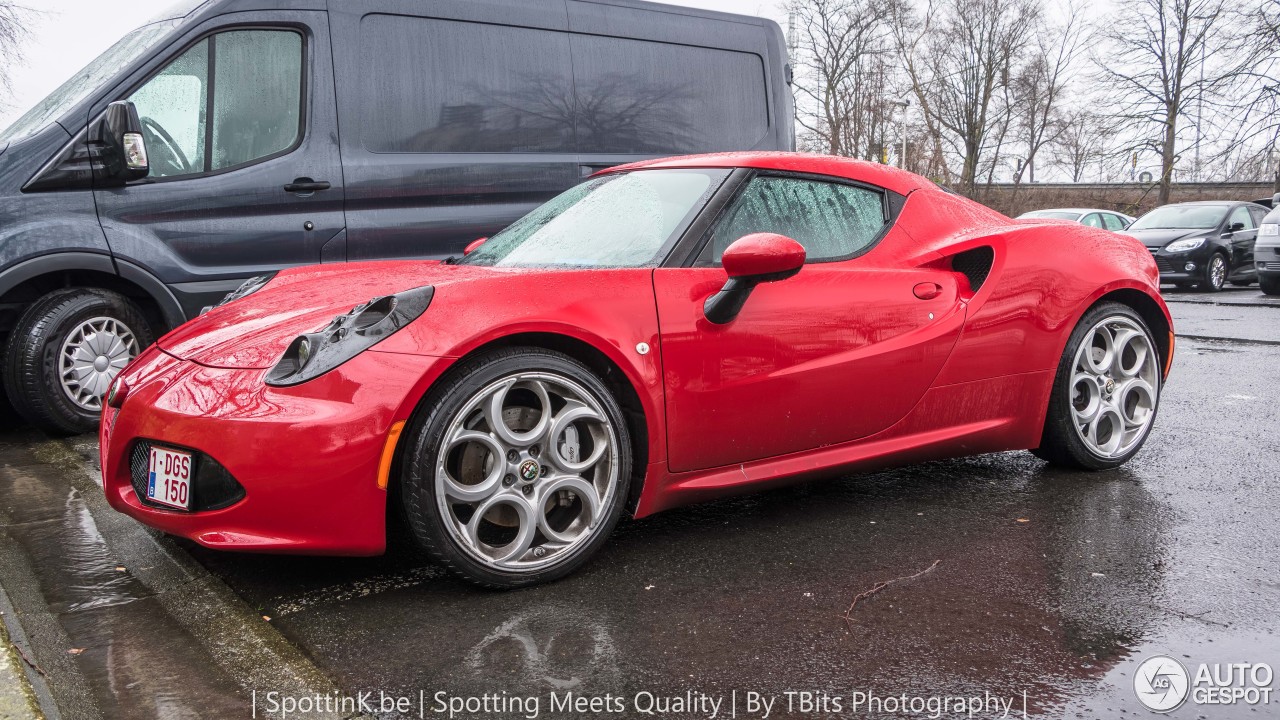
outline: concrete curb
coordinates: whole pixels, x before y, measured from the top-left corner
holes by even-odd
[[[63,475],[83,499],[101,536],[137,580],[150,589],[168,614],[192,636],[245,693],[275,691],[288,696],[331,696],[341,692],[331,679],[281,633],[167,536],[150,530],[109,507],[98,482],[99,474],[92,439],[58,440],[32,433],[29,446],[33,455]],[[46,720],[60,720],[56,714],[58,692],[53,693],[46,706]],[[355,720],[365,716],[315,713],[308,716],[336,720]],[[256,717],[271,717],[260,707]]]
[[[37,670],[25,659],[29,657],[29,643],[22,628],[18,622],[12,605],[4,589],[0,587],[0,668],[0,720],[61,720],[47,686]]]

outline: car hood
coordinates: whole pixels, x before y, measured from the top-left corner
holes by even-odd
[[[536,272],[440,264],[436,261],[393,261],[303,267],[282,271],[263,288],[246,297],[215,308],[160,338],[158,346],[171,355],[211,367],[234,368],[270,368],[278,361],[290,342],[299,335],[318,331],[334,318],[373,298],[429,285],[436,287],[493,276],[497,273]]]
[[[1149,248],[1160,248],[1169,243],[1176,240],[1190,238],[1206,237],[1212,235],[1213,230],[1195,229],[1151,229],[1149,230],[1130,230],[1123,233],[1136,238]]]

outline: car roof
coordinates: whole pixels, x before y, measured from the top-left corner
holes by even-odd
[[[1036,213],[1049,212],[1071,212],[1083,214],[1098,212],[1120,215],[1124,216],[1125,214],[1118,211],[1099,208],[1046,208],[1041,210],[1027,211]]]
[[[676,157],[642,161],[607,169],[603,173],[648,169],[709,168],[748,168],[817,174],[864,182],[888,189],[902,195],[924,187],[938,188],[928,179],[900,169],[878,163],[844,157],[792,152],[730,152]]]

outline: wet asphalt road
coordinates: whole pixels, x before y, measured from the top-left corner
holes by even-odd
[[[1166,653],[1187,662],[1280,662],[1280,585],[1275,554],[1280,544],[1280,382],[1280,305],[1251,288],[1214,295],[1171,293],[1175,322],[1182,339],[1155,429],[1141,454],[1123,469],[1097,475],[1053,470],[1026,453],[1005,453],[838,479],[670,512],[624,525],[588,568],[554,585],[507,593],[478,591],[404,552],[377,559],[286,558],[216,553],[182,545],[347,692],[374,691],[417,698],[419,693],[539,695],[542,717],[567,716],[548,712],[547,692],[624,696],[629,712],[595,717],[634,717],[635,693],[671,696],[691,691],[726,697],[753,691],[778,697],[770,718],[851,715],[850,694],[993,695],[1026,699],[1031,713],[1059,717],[1146,716],[1132,692],[1132,673],[1143,657]],[[844,713],[787,712],[787,690],[843,697]],[[1280,715],[1280,708],[1186,706],[1171,717],[1252,718]],[[934,570],[861,600],[845,620],[852,599],[880,582],[918,573],[936,563]],[[147,632],[141,605],[138,628],[121,633],[123,638]],[[704,713],[667,711],[656,717],[708,717]],[[189,717],[157,711],[119,716]],[[112,659],[95,659],[110,676]]]

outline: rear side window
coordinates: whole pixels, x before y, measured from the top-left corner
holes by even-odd
[[[572,117],[574,105],[569,39],[563,32],[397,16],[370,15],[362,22],[362,142],[368,151],[390,153],[467,152],[573,152]]]
[[[807,250],[806,262],[821,262],[848,258],[868,249],[880,235],[887,222],[882,193],[868,188],[799,178],[762,176],[753,179],[727,210],[714,229],[709,246],[713,263],[718,265],[725,248],[747,234],[767,232],[785,235],[798,241]]]
[[[1103,223],[1101,215],[1097,213],[1089,213],[1082,218],[1081,223],[1090,227],[1103,228]]]
[[[763,62],[759,56],[749,53],[600,36],[572,35],[572,43],[577,102],[577,136],[581,153],[651,154],[688,153],[748,149],[756,145],[768,131],[768,106]]]
[[[148,151],[151,178],[176,177],[238,167],[287,150],[298,142],[301,132],[302,67],[302,37],[289,30],[240,30],[220,33],[201,40],[161,70],[128,98],[137,107]]]

